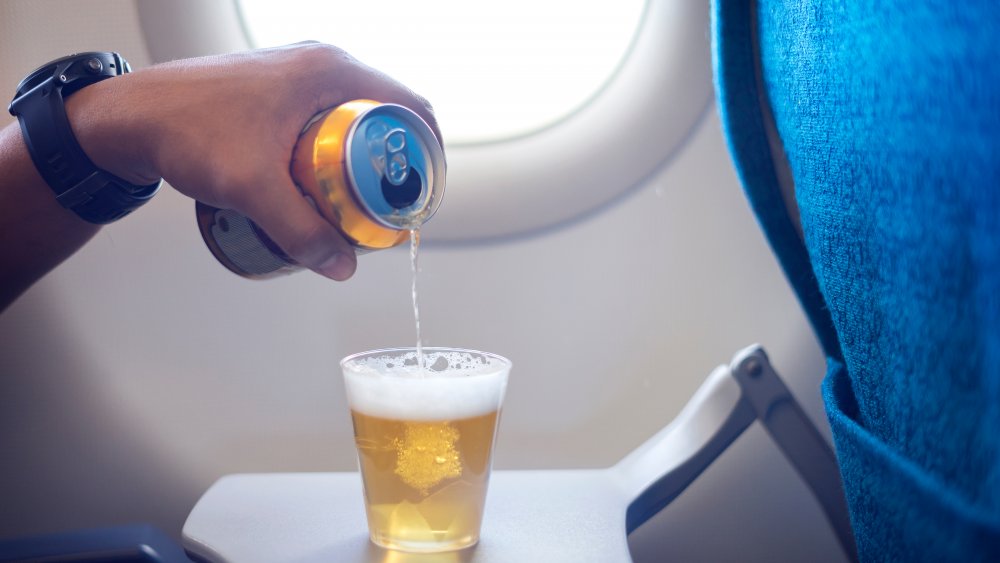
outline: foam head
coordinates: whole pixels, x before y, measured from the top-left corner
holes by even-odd
[[[345,379],[348,402],[353,410],[372,416],[394,419],[416,421],[456,420],[482,415],[498,410],[502,402],[511,365],[509,360],[493,354],[468,350],[441,348],[424,348],[424,369],[419,368],[415,349],[402,348],[367,352],[347,357],[341,363]]]

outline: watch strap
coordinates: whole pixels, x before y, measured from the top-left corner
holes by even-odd
[[[151,199],[159,189],[161,181],[145,186],[134,185],[96,166],[85,153],[73,134],[64,105],[64,97],[88,85],[129,71],[128,63],[116,53],[84,53],[56,61],[37,71],[23,81],[10,108],[12,114],[17,115],[28,151],[39,173],[52,189],[58,202],[64,207],[72,210],[86,221],[99,224],[110,223],[126,215]]]

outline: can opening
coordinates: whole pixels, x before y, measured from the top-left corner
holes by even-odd
[[[383,197],[388,204],[395,209],[402,209],[411,206],[420,197],[423,186],[423,181],[416,168],[410,167],[407,177],[401,185],[393,185],[387,176],[383,176],[381,180],[381,189]]]

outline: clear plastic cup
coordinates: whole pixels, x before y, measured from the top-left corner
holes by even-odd
[[[371,540],[377,545],[402,551],[431,552],[458,550],[478,543],[490,471],[496,428],[512,362],[492,353],[450,348],[423,348],[424,368],[419,367],[414,347],[371,351],[349,356],[341,361],[357,446]]]

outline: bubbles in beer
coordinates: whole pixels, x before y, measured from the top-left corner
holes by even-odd
[[[447,479],[459,477],[462,473],[462,460],[456,444],[460,436],[459,431],[446,421],[439,423],[406,423],[402,440],[398,438],[393,442],[397,453],[395,473],[404,483],[417,490],[424,496],[428,496],[430,488]]]
[[[459,377],[480,375],[497,371],[498,367],[487,357],[467,352],[444,351],[434,350],[426,352],[417,349],[402,353],[394,352],[381,356],[368,357],[361,360],[353,360],[350,369],[355,372],[370,375],[379,375],[397,377],[413,377],[443,375],[450,377]]]

